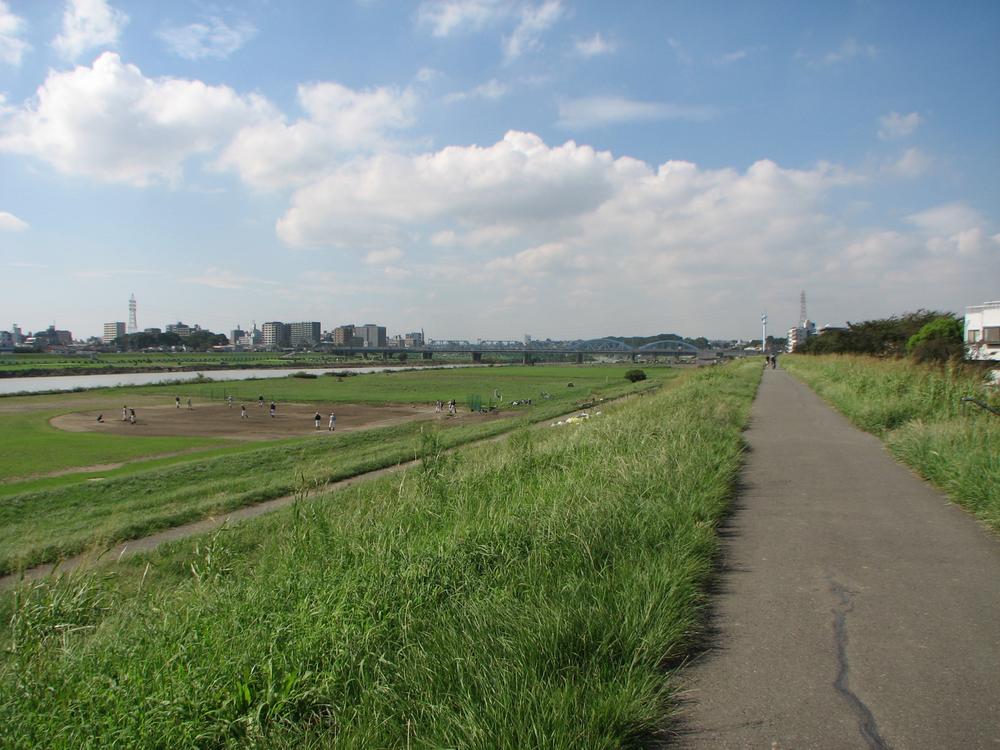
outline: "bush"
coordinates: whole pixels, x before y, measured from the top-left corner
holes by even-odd
[[[647,377],[646,373],[640,369],[633,369],[626,372],[624,376],[626,379],[633,383],[645,380]]]

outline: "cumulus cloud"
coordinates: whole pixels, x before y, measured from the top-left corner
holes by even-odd
[[[218,168],[237,170],[244,181],[259,188],[275,188],[316,178],[332,167],[339,155],[373,150],[387,145],[389,132],[405,128],[413,122],[417,99],[413,91],[382,87],[363,90],[354,90],[335,82],[322,82],[299,86],[297,99],[307,116],[289,124],[282,114],[242,128],[217,161]]]
[[[0,0],[0,62],[16,66],[20,65],[23,55],[31,49],[31,45],[21,37],[25,30],[26,26],[24,19],[14,14],[4,0]]]
[[[189,60],[197,60],[209,58],[225,59],[235,52],[256,35],[258,29],[250,23],[243,21],[230,25],[220,18],[213,17],[204,22],[199,22],[177,27],[168,27],[157,32],[157,36],[164,42],[172,53]]]
[[[954,235],[976,227],[981,227],[984,223],[982,216],[974,209],[960,202],[954,202],[933,207],[910,215],[906,217],[907,221],[915,226],[928,235]]]
[[[888,140],[902,138],[911,135],[922,122],[921,116],[916,111],[903,115],[893,111],[879,118],[879,126],[878,135],[881,140]]]
[[[574,44],[574,49],[577,55],[587,58],[614,53],[617,49],[616,43],[603,37],[600,33],[596,33],[589,38],[576,40]]]
[[[642,166],[630,159],[614,160],[610,154],[570,142],[551,149],[537,135],[511,131],[501,141],[489,147],[449,147],[437,152],[409,157],[396,154],[379,154],[367,160],[351,162],[294,194],[291,206],[278,225],[279,236],[293,246],[338,244],[350,234],[355,240],[400,224],[430,221],[440,217],[458,215],[479,226],[529,221],[551,222],[596,206],[613,192],[613,182],[619,174]]]
[[[833,65],[851,61],[860,58],[874,58],[877,54],[877,49],[874,45],[858,42],[855,38],[851,37],[844,40],[838,48],[825,54],[820,58],[820,62],[825,65]]]
[[[574,99],[564,99],[558,103],[559,115],[557,126],[569,129],[589,129],[631,122],[642,122],[666,120],[706,121],[716,116],[716,111],[710,107],[674,104],[661,102],[648,102],[631,100],[621,97],[609,97],[596,96]]]
[[[85,51],[99,47],[113,47],[117,45],[121,33],[129,19],[125,13],[110,6],[106,0],[67,0],[63,13],[62,30],[52,41],[53,48],[64,58],[71,61],[76,59]]]
[[[9,108],[0,119],[0,151],[27,154],[47,162],[62,173],[91,176],[106,181],[140,185],[178,179],[183,162],[194,155],[209,152],[228,140],[240,127],[274,115],[269,103],[257,96],[241,96],[226,86],[209,86],[200,81],[171,78],[146,78],[137,66],[123,63],[116,53],[105,52],[89,67],[81,66],[69,71],[51,71],[33,99],[16,108]]]
[[[20,232],[29,229],[29,224],[16,216],[8,212],[0,211],[0,231],[5,231]]]

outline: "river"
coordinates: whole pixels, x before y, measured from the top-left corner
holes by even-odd
[[[342,372],[354,374],[366,374],[389,371],[428,369],[447,369],[477,366],[469,364],[450,364],[446,365],[436,365],[432,368],[416,366],[335,368],[254,369],[208,370],[202,373],[193,371],[177,372],[134,373],[6,378],[0,379],[0,395],[93,389],[120,386],[154,385],[166,382],[193,381],[202,375],[214,381],[224,381],[286,377],[296,372],[307,372],[319,375],[330,372]]]

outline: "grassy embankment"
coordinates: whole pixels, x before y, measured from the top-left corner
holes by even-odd
[[[172,404],[175,396],[221,402],[228,393],[251,403],[261,394],[268,400],[325,405],[339,404],[432,403],[436,400],[455,398],[461,405],[469,394],[480,394],[486,402],[497,388],[507,401],[530,398],[537,404],[553,402],[569,403],[609,389],[618,388],[628,367],[598,366],[576,367],[538,366],[390,372],[339,378],[324,376],[313,379],[273,378],[246,381],[191,383],[155,386],[111,388],[79,393],[0,398],[0,482],[100,464],[113,464],[180,451],[218,449],[231,441],[204,438],[126,437],[93,433],[72,433],[53,428],[47,421],[57,414],[78,411],[104,412],[107,418],[116,419],[123,402],[137,407],[142,420],[144,406]],[[673,377],[678,371],[667,368],[648,368],[651,382]],[[46,488],[90,479],[85,475],[41,482]],[[253,449],[243,444],[215,452],[230,453]],[[11,487],[0,487],[0,496],[11,493]],[[542,390],[550,393],[550,400],[540,398]],[[97,474],[111,476],[105,469]],[[132,472],[127,468],[116,473]]]
[[[216,457],[177,459],[176,465],[135,464],[97,482],[68,476],[6,486],[7,490],[25,490],[0,497],[0,574],[144,535],[214,514],[289,494],[304,484],[316,486],[419,457],[427,451],[422,437],[434,429],[430,424],[412,423],[380,429],[281,441],[277,443],[242,445]],[[445,429],[438,434],[437,444],[450,447],[495,435],[566,412],[574,405],[567,392],[580,396],[600,395],[611,397],[651,387],[678,372],[662,370],[655,381],[631,385],[620,378],[601,387],[565,389],[554,398],[521,411],[513,411],[511,418]],[[351,380],[363,381],[349,388],[366,390],[370,399],[399,394],[396,389],[428,387],[429,372],[420,381],[398,383],[401,372],[391,378],[379,377],[366,386],[362,375]],[[300,396],[339,387],[328,378],[326,382],[276,383],[273,388],[288,387]],[[539,377],[546,381],[550,376],[537,374],[523,388],[537,388]],[[58,478],[62,486],[50,485]],[[493,383],[503,375],[493,374]],[[69,434],[84,439],[87,434]]]
[[[754,362],[694,373],[676,388],[624,403],[606,415],[577,426],[518,432],[506,443],[472,447],[450,455],[435,450],[418,469],[295,506],[204,539],[180,541],[146,558],[135,558],[110,572],[39,582],[3,596],[0,614],[8,624],[0,666],[0,722],[10,747],[144,746],[181,747],[614,748],[647,746],[670,712],[670,681],[663,669],[690,649],[716,542],[714,527],[726,508],[740,460],[741,432],[761,370]]]
[[[966,367],[936,367],[919,365],[903,360],[878,360],[867,356],[785,356],[781,365],[803,380],[861,428],[880,437],[892,453],[973,513],[995,531],[1000,531],[1000,418],[961,401],[962,396],[972,396],[1000,408],[1000,394],[987,392],[981,370]]]

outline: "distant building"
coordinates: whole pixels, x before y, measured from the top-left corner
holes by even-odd
[[[816,335],[816,326],[814,322],[807,320],[803,320],[799,326],[789,329],[787,338],[786,351],[793,352],[799,348],[807,341],[809,337]]]
[[[332,333],[332,341],[335,346],[351,346],[355,333],[355,325],[348,324],[336,327]]]
[[[113,344],[116,340],[125,336],[126,330],[126,326],[125,322],[112,322],[110,323],[105,323],[103,329],[102,344]]]
[[[405,334],[404,339],[404,346],[407,348],[419,348],[424,346],[424,337],[422,332],[414,332]]]
[[[290,346],[290,326],[286,323],[275,321],[265,322],[262,326],[262,343],[265,348],[272,349],[286,348]]]
[[[383,348],[387,346],[386,327],[368,323],[362,326],[356,326],[354,333],[362,339],[364,348]]]
[[[967,307],[964,320],[964,336],[966,347],[966,358],[974,360],[1000,360],[1000,301],[993,301],[979,305]]]
[[[165,328],[166,333],[174,333],[181,337],[188,337],[194,333],[202,330],[199,325],[189,326],[179,321],[177,323],[171,324],[167,324]]]
[[[20,328],[17,323],[13,323],[10,331],[12,338],[14,346],[18,346],[24,342],[24,337]]]
[[[315,322],[294,322],[289,324],[289,342],[291,347],[295,348],[316,346],[320,341],[321,335],[321,323]]]
[[[229,341],[233,346],[241,345],[243,340],[248,333],[240,328],[239,324],[236,325],[238,326],[230,331]]]
[[[143,333],[153,335],[159,335],[163,333],[162,329],[155,327],[151,327],[143,329]]]
[[[14,342],[12,333],[8,331],[0,331],[0,350],[12,350],[14,346]]]

